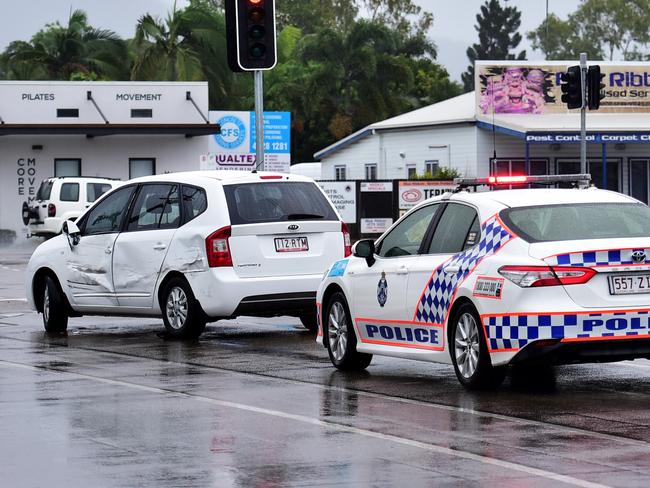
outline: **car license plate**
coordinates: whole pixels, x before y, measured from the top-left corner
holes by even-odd
[[[294,252],[307,251],[309,250],[308,241],[307,237],[289,237],[285,238],[274,238],[276,252]]]
[[[615,295],[642,294],[645,293],[650,293],[650,273],[646,273],[642,274],[639,273],[635,274],[608,276],[609,284],[610,294]]]

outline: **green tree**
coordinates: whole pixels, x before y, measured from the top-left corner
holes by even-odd
[[[39,79],[68,80],[73,76],[86,76],[104,79],[123,79],[127,78],[128,68],[123,61],[127,58],[127,44],[112,31],[94,28],[88,24],[86,12],[75,10],[69,17],[67,25],[63,26],[58,22],[48,24],[33,36],[29,42],[17,41],[10,44],[3,54],[5,70],[4,76],[15,79]]]
[[[648,59],[647,45],[650,41],[650,32],[647,27],[650,23],[650,0],[583,0],[574,13],[570,14],[566,21],[550,14],[548,21],[548,37],[546,33],[547,24],[546,20],[536,29],[526,34],[533,48],[541,50],[546,54],[547,59],[578,59],[580,52],[586,52],[590,59],[607,59],[612,60],[618,57],[624,60]]]
[[[581,52],[587,52],[589,59],[598,59],[602,58],[602,53],[599,42],[595,39],[581,37],[579,25],[577,25],[574,16],[570,16],[566,21],[559,18],[554,14],[550,14],[548,18],[536,29],[527,33],[527,37],[531,43],[532,48],[544,52],[545,58],[549,60],[561,60],[578,59]]]
[[[345,30],[352,25],[358,13],[357,1],[352,0],[276,0],[276,15],[279,31],[288,26],[298,27],[304,35],[312,34],[323,28],[338,30]]]
[[[466,72],[461,75],[465,91],[470,91],[474,89],[474,61],[479,60],[524,60],[527,52],[523,51],[516,54],[510,52],[517,48],[522,38],[518,31],[521,24],[521,12],[515,7],[502,7],[498,0],[486,0],[485,4],[481,6],[480,13],[476,15],[477,24],[475,28],[479,35],[479,43],[471,45],[467,50],[467,56],[470,62]]]

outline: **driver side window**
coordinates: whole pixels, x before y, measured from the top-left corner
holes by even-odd
[[[132,195],[136,187],[131,185],[131,187],[121,188],[106,197],[84,217],[84,222],[83,235],[87,235],[111,233],[119,232]]]
[[[401,222],[382,240],[377,254],[382,257],[391,257],[409,255],[416,255],[425,236],[433,217],[440,205],[436,203],[419,209],[410,215]]]

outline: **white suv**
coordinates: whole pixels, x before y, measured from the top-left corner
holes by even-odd
[[[300,317],[304,326],[312,331],[317,329],[315,299],[317,287],[330,263],[350,254],[350,238],[345,225],[319,186],[310,178],[294,175],[213,171],[179,173],[138,178],[107,194],[75,222],[65,222],[63,234],[42,244],[33,254],[28,266],[27,297],[34,308],[42,314],[46,331],[65,331],[69,316],[96,315],[162,316],[167,331],[172,337],[189,338],[200,336],[207,322],[243,315],[263,316],[290,315]]]
[[[108,191],[122,184],[121,181],[104,178],[90,177],[52,177],[42,181],[36,195],[35,200],[31,206],[27,202],[23,202],[22,211],[23,223],[29,226],[30,235],[49,237],[62,233],[62,223],[68,220],[75,220],[93,203],[102,195]]]

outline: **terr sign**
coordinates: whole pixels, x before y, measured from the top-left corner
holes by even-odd
[[[209,115],[210,122],[220,124],[222,133],[212,136],[209,143],[209,154],[201,158],[201,169],[249,170],[256,169],[256,155],[255,116],[254,112],[232,112],[212,111]],[[290,135],[291,121],[289,112],[264,112],[264,135],[265,153],[264,170],[288,173],[291,159],[290,144]]]

